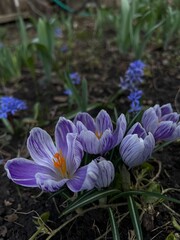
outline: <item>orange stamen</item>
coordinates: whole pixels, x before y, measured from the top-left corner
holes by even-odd
[[[95,134],[98,139],[100,139],[102,135],[102,133],[98,133],[98,131],[96,131]]]
[[[66,161],[63,155],[61,149],[60,152],[55,153],[53,157],[53,159],[54,167],[58,169],[63,177],[67,177]]]

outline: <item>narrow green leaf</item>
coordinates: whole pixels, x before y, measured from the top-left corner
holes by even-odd
[[[110,220],[111,226],[111,228],[113,236],[113,240],[120,240],[120,237],[117,224],[112,210],[113,209],[109,208],[108,207]]]
[[[97,192],[90,194],[92,195],[89,195],[85,198],[75,201],[73,204],[68,207],[63,211],[62,216],[70,213],[75,210],[75,209],[80,208],[89,204],[104,197],[106,197],[120,192],[119,190],[115,189],[110,189],[112,190],[100,191],[95,191]]]
[[[180,200],[174,199],[176,198],[168,197],[159,193],[154,192],[140,191],[128,191],[126,192],[122,192],[117,194],[113,197],[111,198],[110,202],[112,202],[117,199],[123,197],[131,196],[136,195],[148,195],[154,197],[158,197],[156,198],[167,200],[165,201],[170,201],[174,202],[178,204],[180,204]]]
[[[143,238],[141,226],[139,216],[138,210],[135,202],[133,197],[132,196],[128,196],[128,207],[130,214],[133,225],[136,235],[137,240],[143,240]]]
[[[8,119],[2,118],[2,121],[4,124],[9,133],[14,134],[14,130],[12,125],[11,124]]]
[[[180,225],[175,218],[175,217],[172,216],[172,223],[174,227],[176,230],[180,231]]]
[[[87,111],[88,101],[88,88],[87,81],[88,80],[84,79],[82,81],[82,98],[81,103],[82,101],[81,106],[81,111]]]
[[[22,43],[25,47],[28,43],[28,38],[25,24],[23,19],[20,15],[19,17],[19,25],[21,40]]]

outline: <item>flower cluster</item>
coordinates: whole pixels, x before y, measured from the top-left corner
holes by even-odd
[[[105,110],[101,110],[98,114],[95,119],[89,114],[85,112],[78,113],[73,122],[61,116],[55,128],[55,145],[49,134],[40,128],[36,127],[32,129],[27,141],[27,147],[33,161],[19,157],[8,161],[5,165],[5,169],[9,178],[16,183],[23,186],[32,187],[38,187],[45,191],[55,192],[66,184],[69,189],[73,192],[78,192],[84,190],[89,190],[95,188],[101,188],[108,187],[114,179],[115,175],[115,170],[112,156],[112,161],[106,159],[108,155],[109,151],[117,149],[122,161],[130,168],[140,165],[150,157],[158,140],[174,140],[180,137],[179,115],[173,111],[170,103],[162,106],[156,105],[152,108],[150,108],[144,112],[141,123],[137,121],[129,130],[125,116],[123,113],[118,117],[115,128],[109,115]],[[84,165],[84,152],[88,153],[88,162]]]
[[[19,99],[12,97],[6,96],[4,96],[0,98],[0,118],[7,118],[9,114],[10,115],[14,115],[17,111],[23,110],[26,110],[27,108],[26,103],[23,101]]]
[[[144,93],[140,90],[138,90],[139,86],[143,81],[144,71],[145,65],[142,61],[138,60],[133,62],[132,62],[129,67],[125,74],[125,76],[124,78],[120,78],[120,86],[123,90],[127,90],[130,91],[128,98],[129,99],[131,103],[129,112],[137,112],[141,110],[140,101],[141,96],[142,98],[142,93]]]

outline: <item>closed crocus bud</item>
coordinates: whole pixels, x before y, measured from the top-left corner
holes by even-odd
[[[132,127],[122,141],[119,148],[120,154],[124,163],[131,168],[139,165],[146,161],[151,155],[155,146],[155,141],[153,135],[149,131],[148,135],[145,130],[141,125],[140,123],[136,123],[136,124],[132,126]]]
[[[177,139],[174,137],[179,135],[175,133],[178,129],[179,114],[177,112],[173,112],[173,110],[171,104],[166,104],[160,107],[158,104],[153,107],[150,108],[145,111],[142,117],[142,124],[145,129],[147,132],[151,132],[153,134],[156,141],[164,140],[167,141],[171,141]]]
[[[112,163],[112,162],[107,160],[102,157],[99,157],[94,160],[97,166],[99,171],[99,175],[96,181],[95,187],[97,188],[101,188],[108,187],[114,179],[115,173],[114,167]]]

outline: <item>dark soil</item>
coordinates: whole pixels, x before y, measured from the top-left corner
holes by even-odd
[[[62,219],[58,218],[59,214],[57,208],[62,211],[63,198],[60,194],[49,199],[50,194],[44,193],[39,197],[40,190],[21,187],[17,186],[7,178],[2,164],[0,167],[0,240],[27,240],[36,232],[36,226],[34,221],[37,216],[49,211],[50,215],[47,225],[54,229],[74,215]],[[117,50],[111,47],[100,48],[97,42],[97,49],[89,48],[89,53],[83,51],[89,47],[90,41],[85,42],[79,41],[74,48],[74,54],[71,56],[73,69],[78,72],[88,80],[89,92],[89,99],[90,103],[94,103],[101,102],[103,107],[111,107],[110,111],[114,108],[114,104],[108,106],[108,101],[109,97],[118,91],[119,77],[123,75],[132,59],[128,58],[122,57]],[[179,63],[179,55],[174,45],[169,47],[166,51],[162,49],[156,49],[148,53],[145,60],[148,66],[149,72],[146,76],[142,88],[144,92],[143,106],[152,106],[155,104],[164,104],[170,102],[173,106],[175,110],[180,110],[177,93],[180,86]],[[28,119],[33,113],[32,108],[35,102],[39,101],[42,107],[41,112],[41,120],[47,119],[47,122],[41,121],[41,126],[53,135],[55,123],[59,116],[67,114],[69,110],[67,102],[68,98],[63,93],[64,88],[62,83],[57,77],[53,77],[52,82],[45,86],[42,82],[43,73],[38,73],[36,77],[37,82],[34,84],[30,75],[25,69],[19,82],[2,90],[1,94],[6,94],[10,93],[22,99],[26,100],[30,110],[21,114]],[[107,211],[102,209],[98,209],[89,212],[72,222],[64,228],[52,239],[75,240],[94,240],[106,232],[109,224]],[[173,227],[171,220],[173,213],[161,204],[157,204],[152,209],[145,212],[142,223],[143,228],[144,240],[163,240],[167,237],[169,233],[178,231]],[[162,169],[157,181],[161,184],[163,189],[170,188],[180,189],[180,143],[176,142],[156,153],[155,158],[162,163]],[[0,150],[0,157],[6,161],[11,158],[16,157],[18,154],[24,157],[28,157],[26,146],[26,138],[30,129],[35,125],[39,124],[31,119],[25,120],[25,133],[12,138],[6,135]],[[129,214],[119,225],[121,240],[134,239],[131,230],[133,229]],[[128,110],[129,104],[126,93],[125,93],[115,100],[115,105],[120,113]],[[175,212],[180,214],[178,205],[171,202],[165,203]],[[174,191],[169,191],[167,195],[180,200],[180,192]],[[116,213],[120,215],[127,212],[127,206],[118,208]],[[110,230],[102,239],[113,239]],[[47,239],[45,235],[38,239]],[[63,61],[60,67],[64,67]],[[19,114],[17,118],[23,117]]]

